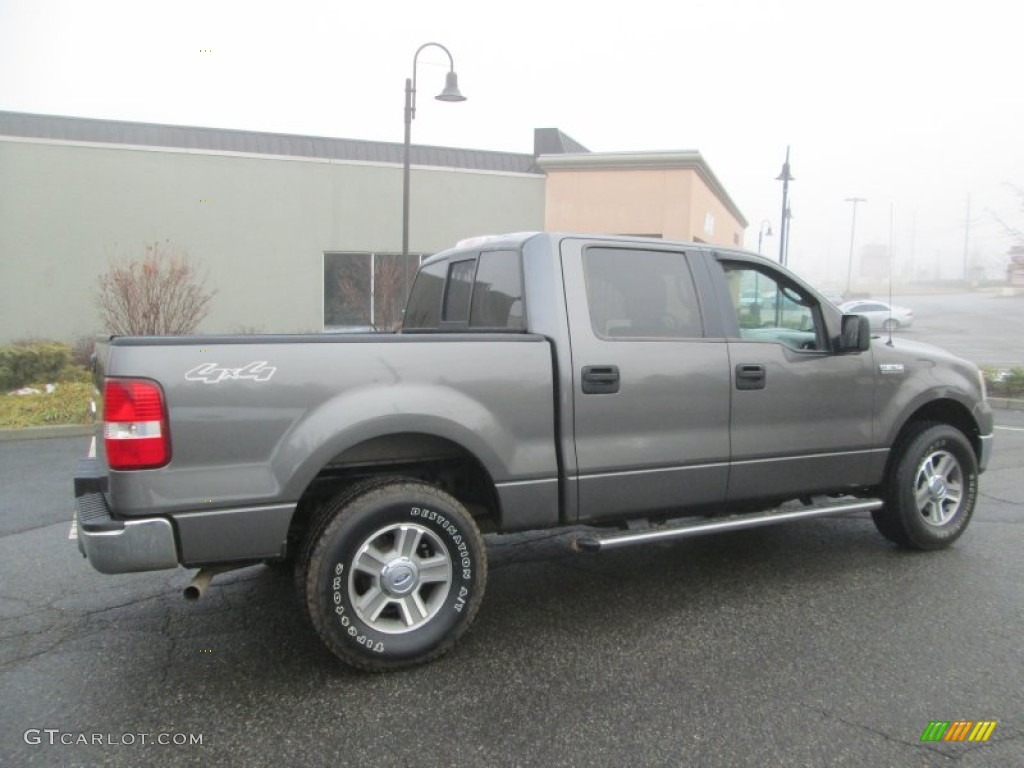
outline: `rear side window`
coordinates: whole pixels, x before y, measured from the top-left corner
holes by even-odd
[[[450,263],[448,270],[448,279],[442,315],[442,320],[446,322],[466,322],[468,319],[471,293],[476,264],[476,260],[465,260]]]
[[[522,293],[522,285],[519,254],[514,251],[489,251],[480,254],[472,301],[470,326],[480,328],[521,329],[525,328]]]
[[[421,268],[407,302],[403,331],[486,329],[495,330],[522,330],[526,328],[524,308],[520,253],[513,250],[494,250],[471,255],[460,254],[461,258],[437,262]]]
[[[441,262],[421,268],[417,275],[407,305],[402,329],[436,329],[440,321],[441,304],[445,281],[447,262]]]

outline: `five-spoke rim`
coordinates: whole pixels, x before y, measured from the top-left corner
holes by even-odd
[[[960,508],[964,492],[964,478],[961,466],[955,456],[946,451],[935,451],[925,457],[919,465],[915,477],[914,493],[917,507],[924,521],[931,526],[942,526],[948,523],[956,514]]]
[[[417,524],[404,523],[387,526],[373,533],[356,552],[348,581],[349,598],[358,617],[371,628],[382,633],[397,634],[415,630],[431,620],[443,606],[451,587],[453,570],[449,553],[438,535],[429,529]]]

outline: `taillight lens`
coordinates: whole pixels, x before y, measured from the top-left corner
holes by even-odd
[[[170,459],[170,444],[163,393],[159,385],[154,381],[138,379],[106,379],[104,390],[104,432],[107,461],[110,468],[116,470],[152,469],[166,465]]]

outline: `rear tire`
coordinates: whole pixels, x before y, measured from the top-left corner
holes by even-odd
[[[963,534],[973,514],[978,490],[977,458],[967,438],[958,430],[946,424],[926,422],[912,426],[898,442],[886,477],[883,495],[885,506],[871,513],[874,523],[883,536],[903,547],[922,550],[934,550],[947,547]]]
[[[433,660],[449,650],[473,622],[483,596],[487,574],[486,548],[475,522],[460,502],[435,487],[399,477],[372,480],[342,493],[320,512],[311,530],[299,562],[297,574],[308,615],[327,648],[343,661],[362,670],[385,671]]]

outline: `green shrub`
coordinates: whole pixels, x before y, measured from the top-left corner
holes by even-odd
[[[29,343],[17,344],[0,348],[0,390],[8,390],[35,384],[57,381],[62,373],[71,363],[71,351],[69,345],[55,342],[36,341]]]
[[[94,390],[91,383],[69,383],[59,384],[53,393],[23,396],[0,394],[0,429],[19,428],[65,424],[88,424],[92,422],[90,402],[94,396]]]
[[[1024,368],[1017,367],[1010,370],[1004,377],[1003,383],[1011,396],[1024,394]]]
[[[1009,370],[987,367],[983,369],[989,395],[999,397],[1017,398],[1024,397],[1024,368],[1018,367]]]

